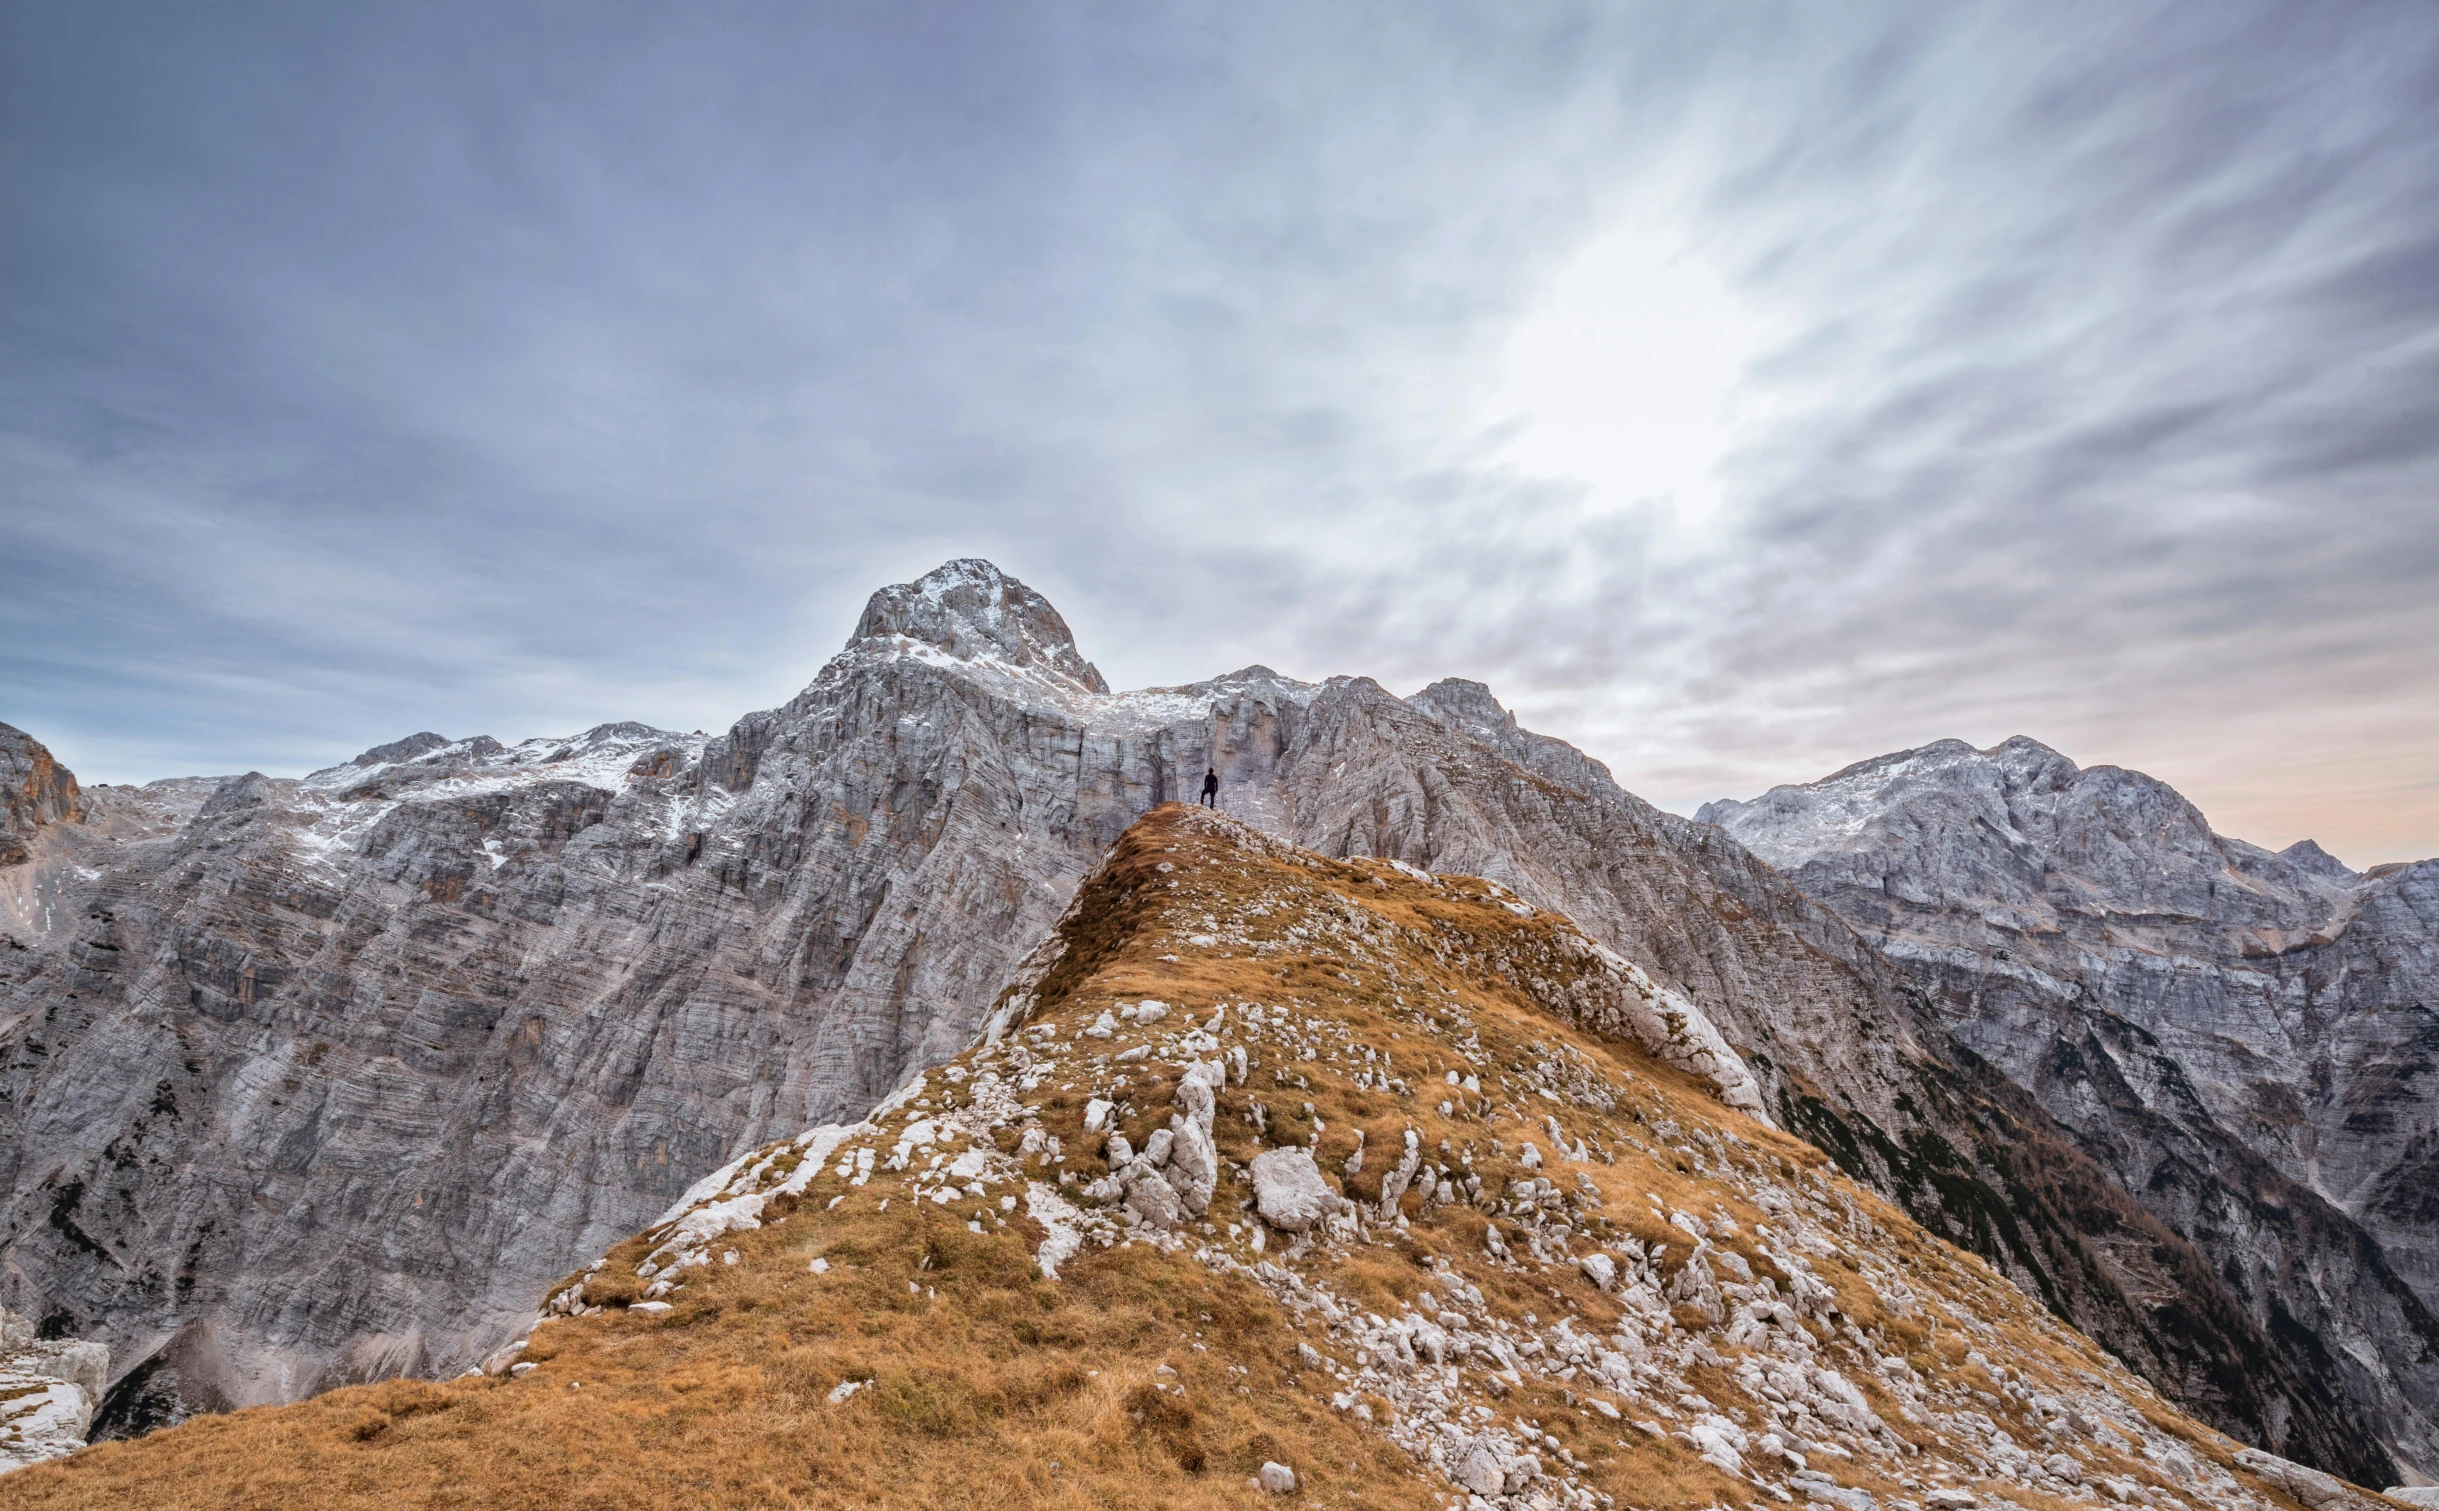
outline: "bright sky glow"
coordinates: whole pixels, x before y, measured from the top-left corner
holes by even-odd
[[[1523,422],[1507,456],[1526,473],[1585,483],[1591,512],[1609,515],[1646,502],[1665,504],[1679,527],[1699,533],[1720,514],[1719,466],[1730,445],[1742,376],[1765,339],[1765,327],[1701,258],[1663,231],[1636,222],[1611,229],[1587,245],[1552,283],[1545,301],[1518,327],[1508,346],[1506,380],[1491,408],[1495,419]]]

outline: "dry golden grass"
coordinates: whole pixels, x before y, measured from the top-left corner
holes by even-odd
[[[1296,1336],[1259,1288],[1143,1247],[1080,1256],[1056,1284],[1036,1278],[1020,1237],[978,1237],[936,1208],[896,1200],[890,1213],[842,1210],[732,1237],[744,1260],[688,1287],[680,1310],[658,1323],[621,1313],[556,1322],[539,1330],[527,1355],[541,1366],[520,1380],[400,1381],[197,1421],[137,1442],[106,1444],[0,1483],[7,1505],[229,1511],[317,1506],[543,1508],[973,1506],[1217,1507],[1255,1500],[1244,1481],[1266,1457],[1296,1461],[1333,1503],[1387,1508],[1430,1504],[1385,1443],[1286,1384]],[[824,1399],[841,1380],[872,1382],[839,1406]],[[1151,1390],[1165,1364],[1185,1388],[1182,1397]],[[832,1264],[827,1275],[807,1274],[804,1256],[817,1246]]]
[[[905,1177],[878,1173],[862,1188],[825,1173],[775,1222],[721,1241],[741,1262],[694,1270],[667,1319],[625,1313],[648,1242],[622,1244],[586,1295],[614,1309],[538,1328],[526,1377],[394,1382],[193,1422],[136,1442],[107,1444],[0,1481],[0,1507],[230,1511],[301,1507],[670,1508],[1114,1506],[1175,1510],[1275,1502],[1247,1485],[1266,1458],[1297,1468],[1302,1502],[1349,1507],[1439,1507],[1447,1483],[1327,1400],[1336,1383],[1299,1367],[1298,1342],[1326,1343],[1252,1282],[1146,1246],[1084,1251],[1049,1282],[1030,1261],[1042,1230],[976,1199],[945,1206],[910,1199]],[[1286,1060],[1267,1045],[1246,1085],[1222,1092],[1214,1136],[1240,1164],[1264,1147],[1249,1114],[1261,1102],[1273,1144],[1312,1136],[1322,1168],[1335,1172],[1363,1129],[1376,1158],[1346,1188],[1369,1201],[1406,1128],[1475,1152],[1474,1168],[1496,1190],[1549,1117],[1615,1160],[1582,1165],[1601,1192],[1596,1230],[1675,1241],[1645,1197],[1707,1216],[1724,1208],[1746,1236],[1722,1239],[1763,1275],[1776,1271],[1749,1234],[1768,1218],[1717,1172],[1651,1136],[1666,1123],[1721,1132],[1738,1167],[1848,1203],[1916,1291],[1946,1296],[2001,1324],[2013,1365],[2035,1379],[2130,1378],[1997,1275],[1836,1174],[1815,1148],[1743,1118],[1638,1049],[1560,1023],[1520,978],[1562,983],[1575,967],[1552,942],[1561,920],[1516,915],[1479,882],[1424,886],[1385,865],[1242,847],[1172,804],[1131,829],[1088,890],[1036,1012],[1061,1042],[1115,1001],[1157,996],[1187,1014],[1252,1000],[1328,1023],[1334,1043],[1387,1053],[1415,1094],[1357,1085],[1358,1058]],[[1619,1307],[1570,1268],[1503,1267],[1485,1259],[1486,1214],[1467,1205],[1425,1206],[1409,1194],[1404,1231],[1375,1227],[1376,1243],[1296,1261],[1347,1299],[1386,1313],[1416,1295],[1435,1260],[1452,1264],[1510,1321],[1565,1311],[1605,1328]],[[1497,1410],[1541,1424],[1583,1462],[1581,1481],[1635,1507],[1743,1504],[1755,1493],[1675,1442],[1599,1420],[1555,1381],[1531,1375]],[[1889,1316],[1859,1269],[1817,1263],[1847,1316],[1936,1380],[1988,1394],[1987,1412],[2015,1430],[2032,1430],[1927,1309]],[[1123,1084],[1137,1144],[1166,1115],[1174,1073],[1153,1060],[1131,1069],[1080,1064],[1027,1098],[1087,1174],[1099,1171],[1080,1119],[1093,1090]],[[1566,1057],[1615,1096],[1608,1112],[1534,1096],[1517,1070]],[[1271,907],[1250,948],[1190,948],[1187,938],[1255,903]],[[1724,1411],[1755,1409],[1727,1369],[1700,1368],[1689,1379]],[[1252,1257],[1221,1231],[1245,1191],[1223,1180],[1200,1240]],[[1460,1097],[1441,1081],[1466,1033],[1484,1094]],[[2222,1463],[2234,1445],[2149,1402],[2161,1422]],[[1936,1456],[1937,1440],[1901,1420],[1877,1379],[1857,1377],[1886,1422]],[[1911,1493],[1880,1461],[1858,1461],[1839,1477],[1895,1496]],[[1367,925],[1360,941],[1288,931],[1323,914]],[[2113,1471],[2159,1485],[2151,1466],[2121,1454]],[[926,1102],[946,1107],[962,1093],[934,1076]],[[841,1404],[827,1398],[841,1381],[871,1382]]]

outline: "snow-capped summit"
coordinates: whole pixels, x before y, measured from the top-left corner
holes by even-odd
[[[2215,833],[2198,807],[2159,779],[2110,765],[2085,767],[2021,735],[1983,751],[1955,739],[1861,761],[1815,783],[1777,787],[1750,802],[1712,802],[1699,813],[1828,905],[1905,967],[1965,1044],[2008,1073],[2107,1161],[2122,1186],[2194,1242],[2208,1260],[2367,1371],[2354,1390],[2389,1420],[2399,1456],[2426,1464],[2439,1457],[2420,1405],[2438,1392],[2439,1212],[2433,1211],[2431,1150],[2439,1145],[2439,992],[2431,920],[2439,915],[2439,860],[2358,876],[2307,839],[2276,852]],[[2287,1285],[2265,1256],[2296,1254],[2313,1251],[2309,1285]]]
[[[1955,738],[1860,761],[1814,783],[1778,787],[1749,802],[1708,803],[1697,813],[1820,896],[1840,886],[1905,891],[1901,878],[1931,869],[1940,880],[1919,895],[1970,895],[1989,905],[2046,912],[2057,903],[2059,877],[2072,876],[2081,902],[2117,912],[2219,917],[2237,895],[2249,896],[2247,922],[2290,927],[2327,912],[2335,890],[2352,877],[2316,848],[2290,859],[2215,833],[2199,809],[2168,785],[2140,772],[2105,765],[2085,768],[2037,740],[2020,735],[1983,751]]]
[[[849,650],[872,641],[900,637],[928,645],[966,661],[996,661],[1018,669],[1051,673],[1087,691],[1106,694],[1109,686],[1095,667],[1081,655],[1061,614],[1040,594],[982,558],[962,558],[951,561],[911,583],[888,586],[872,594],[849,642]]]
[[[485,734],[454,740],[426,731],[367,750],[349,762],[311,773],[298,785],[307,794],[345,794],[351,798],[422,792],[497,790],[553,780],[590,782],[615,791],[627,777],[664,776],[699,754],[706,736],[663,730],[633,720],[600,724],[573,736],[537,736],[509,745]]]

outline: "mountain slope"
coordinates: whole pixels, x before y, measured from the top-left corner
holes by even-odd
[[[1362,677],[1306,684],[1258,667],[1190,686],[1111,695],[1045,600],[983,562],[960,562],[875,595],[849,644],[797,698],[709,738],[622,724],[520,745],[418,734],[306,779],[145,788],[121,805],[147,823],[67,877],[22,950],[0,952],[2,1300],[112,1349],[116,1379],[100,1431],[133,1432],[194,1410],[290,1399],[336,1383],[462,1369],[518,1327],[536,1284],[627,1233],[739,1148],[866,1108],[972,1039],[1004,979],[1125,827],[1217,766],[1231,813],[1307,847],[1495,878],[1530,905],[1556,908],[1703,1012],[1739,1050],[1766,1109],[1942,1235],[1976,1249],[2210,1422],[2364,1481],[2387,1476],[2388,1449],[2331,1382],[2345,1378],[2313,1333],[2253,1317],[2191,1249],[2125,1196],[2030,1097],[1952,1039],[1904,975],[1835,914],[1713,828],[1654,811],[1570,747],[1520,730],[1479,685],[1445,682],[1403,701]]]
[[[2192,804],[2156,779],[2111,767],[2082,768],[2037,742],[2020,737],[1983,752],[1955,740],[1859,763],[1828,778],[1701,813],[1846,917],[1931,994],[1954,1033],[2036,1095],[2127,1190],[2198,1246],[2264,1324],[2308,1331],[2399,1447],[2431,1472],[2439,1418],[2439,1113],[2439,861],[2355,875],[2306,841],[2278,854],[2215,834]]]
[[[914,1505],[1218,1506],[1278,1499],[1353,1507],[1686,1507],[1787,1500],[1852,1510],[2134,1504],[2166,1511],[2365,1506],[2355,1491],[2198,1427],[1979,1261],[1932,1238],[1806,1146],[1720,1101],[1748,1085],[1695,1013],[1569,923],[1489,883],[1301,852],[1230,820],[1171,805],[1128,832],[1000,1002],[992,1039],[908,1085],[862,1121],[813,1129],[735,1159],[643,1231],[552,1289],[548,1318],[469,1380],[395,1382],[204,1420],[23,1472],[7,1482],[11,1505],[659,1507]]]
[[[2118,1188],[2030,1096],[1948,1034],[1915,982],[1839,918],[1714,828],[1659,812],[1617,787],[1604,768],[1561,743],[1520,730],[1478,684],[1447,682],[1409,701],[1464,741],[1451,746],[1400,726],[1406,709],[1369,714],[1394,734],[1367,745],[1337,737],[1297,768],[1349,772],[1297,811],[1299,838],[1332,852],[1398,855],[1437,868],[1478,870],[1581,919],[1597,937],[1685,988],[1750,1057],[1782,1122],[1826,1149],[1936,1232],[1996,1259],[2011,1276],[2212,1422],[2365,1480],[2389,1475],[2391,1444],[2427,1454],[2426,1420],[2387,1381],[2359,1378],[2336,1346],[2283,1317],[2252,1314],[2202,1257]],[[2355,1401],[2384,1409],[2367,1425],[2344,1395],[2356,1385]]]

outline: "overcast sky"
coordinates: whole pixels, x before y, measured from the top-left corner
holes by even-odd
[[[1369,673],[1400,693],[1452,673],[1486,680],[1533,726],[1577,741],[1652,799],[1683,810],[1940,737],[2037,736],[2082,762],[2136,765],[2186,790],[2223,831],[2280,847],[2309,834],[2355,865],[2439,853],[2439,5],[2185,4],[1241,5],[212,5],[0,0],[0,719],[30,729],[88,781],[319,767],[415,729],[516,738],[623,717],[707,730],[788,698],[839,647],[867,593],[959,555],[986,555],[1050,595],[1116,686],[1182,682],[1259,660],[1300,676]]]

